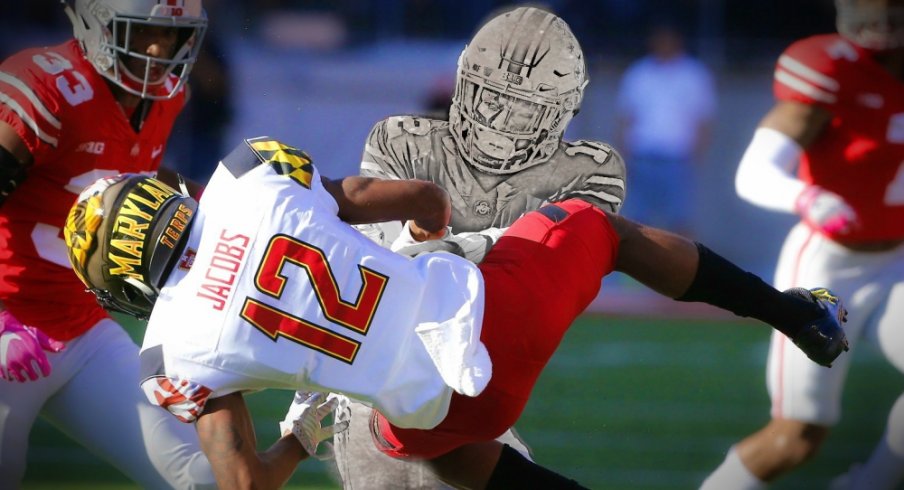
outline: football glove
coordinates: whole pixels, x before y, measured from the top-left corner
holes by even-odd
[[[332,444],[325,440],[330,438],[335,434],[343,431],[348,428],[349,421],[337,422],[324,426],[322,421],[333,412],[339,404],[340,399],[320,392],[296,392],[292,403],[284,419],[279,425],[281,436],[293,434],[308,454],[322,461],[330,459],[334,456]],[[318,446],[322,446],[322,450],[318,452]]]
[[[849,351],[849,345],[841,325],[847,320],[847,312],[840,298],[826,288],[814,288],[809,290],[802,288],[790,288],[783,293],[796,296],[819,305],[822,310],[822,315],[814,321],[800,329],[796,335],[791,339],[811,360],[823,366],[830,367],[832,362],[844,351]]]
[[[809,186],[798,197],[795,206],[797,211],[805,222],[818,229],[833,235],[843,235],[849,233],[859,225],[857,215],[847,202],[839,195],[816,186]]]
[[[399,254],[414,258],[426,253],[441,252],[448,252],[459,256],[464,257],[464,252],[458,244],[444,239],[438,239],[434,240],[428,240],[405,246],[395,250]]]
[[[453,234],[451,228],[447,227],[442,238],[419,242],[413,239],[406,223],[399,236],[391,246],[391,250],[409,257],[416,257],[424,253],[439,252],[447,252],[464,258],[476,264],[480,263],[490,249],[508,228],[489,228],[476,232],[466,232],[458,234]]]
[[[49,337],[41,331],[33,327],[23,325],[10,312],[0,310],[0,375],[4,380],[22,382],[31,381],[50,375],[52,368],[45,351],[58,352],[64,349],[65,344]]]

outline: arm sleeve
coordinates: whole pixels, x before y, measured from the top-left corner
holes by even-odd
[[[735,181],[736,193],[743,199],[753,204],[770,210],[791,213],[795,212],[795,202],[806,186],[804,182],[796,178],[793,172],[798,163],[803,150],[796,142],[786,135],[773,129],[760,127],[756,130],[752,140],[742,158],[737,171]]]
[[[17,55],[0,65],[0,120],[12,127],[30,152],[36,165],[44,161],[46,155],[56,149],[62,137],[63,127],[59,89],[47,79],[47,75],[39,70],[29,61],[24,61],[22,55]]]

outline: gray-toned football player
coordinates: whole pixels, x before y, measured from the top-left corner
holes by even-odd
[[[608,144],[591,141],[562,141],[562,136],[573,115],[577,113],[587,81],[585,60],[580,46],[567,24],[554,14],[539,9],[522,7],[503,13],[489,20],[474,36],[459,58],[456,84],[448,122],[409,115],[390,117],[377,123],[368,136],[360,171],[363,176],[391,179],[420,179],[434,182],[448,190],[453,204],[451,226],[443,240],[419,243],[401,223],[383,223],[359,228],[378,243],[410,255],[441,249],[456,253],[478,263],[503,231],[522,214],[565,195],[577,195],[609,211],[618,212],[625,195],[625,167],[622,159]],[[352,402],[337,414],[341,418],[351,417],[350,429],[335,437],[336,464],[346,489],[446,488],[422,464],[391,459],[375,449],[370,430],[370,408]],[[528,455],[528,447],[510,430],[499,439]]]

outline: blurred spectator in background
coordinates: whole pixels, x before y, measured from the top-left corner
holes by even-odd
[[[702,162],[710,140],[711,125],[716,107],[716,93],[711,73],[705,66],[686,52],[682,33],[672,21],[660,21],[652,24],[648,40],[649,54],[631,64],[621,80],[616,102],[617,122],[615,141],[616,147],[625,157],[630,169],[628,177],[633,190],[626,200],[623,212],[633,219],[690,236],[694,236],[691,218],[697,165]]]
[[[206,182],[214,170],[216,162],[210,161],[209,154],[223,155],[226,149],[223,141],[233,116],[232,88],[229,63],[222,43],[214,33],[208,33],[190,76],[191,95],[183,112],[177,121],[170,142],[170,150],[166,157],[180,174],[196,182]]]

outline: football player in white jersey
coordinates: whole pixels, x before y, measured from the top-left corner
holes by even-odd
[[[871,340],[898,371],[904,371],[904,108],[904,0],[836,0],[838,33],[817,35],[794,42],[777,60],[773,86],[777,103],[763,119],[738,167],[736,185],[739,195],[764,209],[799,214],[800,220],[785,240],[775,274],[775,286],[785,288],[816,281],[848,298],[852,321],[845,327],[853,345]],[[766,380],[772,404],[769,424],[731,447],[724,461],[703,484],[703,489],[759,489],[806,462],[817,452],[840,417],[842,392],[851,356],[846,356],[832,370],[824,370],[788,347],[786,337],[775,333],[770,346]],[[868,461],[837,481],[838,487],[875,490],[899,488],[904,478],[904,394],[892,405],[885,434]]]
[[[475,33],[460,56],[449,121],[407,115],[390,117],[378,122],[369,133],[362,159],[360,175],[384,179],[422,179],[437,183],[449,193],[453,205],[450,226],[442,241],[416,242],[399,221],[358,227],[382,245],[410,254],[439,249],[455,252],[478,264],[501,233],[524,213],[567,195],[579,195],[607,210],[617,213],[625,196],[625,166],[620,156],[609,144],[593,141],[566,141],[561,139],[572,117],[578,112],[588,79],[585,60],[579,43],[564,20],[544,9],[520,7],[495,15]],[[382,454],[372,445],[369,426],[370,408],[351,402],[338,416],[351,421],[350,429],[336,436],[336,465],[346,489],[444,488],[423,463],[398,461]],[[506,432],[504,440],[527,455],[528,449],[513,431]]]
[[[582,488],[577,483],[534,464],[512,448],[494,440],[517,421],[540,374],[572,322],[598,294],[602,277],[615,270],[624,271],[662,294],[684,301],[701,301],[766,322],[786,334],[815,361],[828,367],[847,347],[841,324],[846,313],[839,298],[825,289],[779,291],[700,244],[664,231],[640,225],[578,198],[555,201],[521,217],[500,238],[478,266],[450,253],[425,253],[412,259],[383,249],[347,224],[405,219],[413,237],[435,239],[443,236],[452,211],[449,195],[435,184],[420,180],[386,180],[353,177],[337,180],[322,178],[305,152],[270,139],[256,138],[245,141],[218,165],[200,203],[152,178],[134,174],[99,180],[82,193],[67,218],[65,237],[74,271],[103,305],[149,319],[141,356],[145,395],[183,421],[193,422],[221,488],[245,487],[272,488],[281,485],[324,433],[316,423],[279,440],[265,455],[259,454],[243,393],[269,388],[342,393],[375,408],[371,428],[376,446],[394,458],[425,458],[443,481],[466,488]]]

